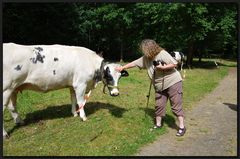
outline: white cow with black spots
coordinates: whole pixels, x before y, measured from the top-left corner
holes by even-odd
[[[94,52],[86,48],[82,47],[58,45],[20,45],[12,43],[4,43],[3,46],[3,112],[7,106],[16,124],[22,124],[23,122],[16,110],[17,93],[25,89],[43,92],[65,88],[70,88],[72,103],[72,112],[76,117],[79,111],[80,117],[84,122],[87,119],[84,111],[84,106],[93,88],[95,88],[98,82],[103,81],[104,85],[108,87],[109,92],[111,96],[115,96],[119,95],[118,87],[118,82],[121,76],[126,76],[129,74],[125,71],[120,73],[114,69],[120,65],[118,64],[104,62],[103,58],[99,56]],[[7,137],[8,135],[3,126],[3,138]],[[80,107],[76,110],[76,104]]]
[[[180,67],[181,74],[183,70],[183,73],[182,77],[185,78],[186,71],[184,70],[186,69],[183,69],[183,66],[186,60],[186,59],[185,55],[181,52],[176,51],[172,51],[171,53],[170,51],[170,55],[178,62],[178,67]]]

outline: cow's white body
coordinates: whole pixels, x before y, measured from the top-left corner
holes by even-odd
[[[44,92],[46,92],[63,88],[70,88],[72,103],[72,112],[76,117],[77,113],[75,107],[78,103],[80,116],[83,120],[87,120],[85,114],[83,107],[86,102],[86,93],[88,98],[92,89],[95,88],[97,83],[102,80],[100,71],[103,59],[94,52],[86,48],[82,47],[55,45],[31,45],[27,46],[23,45],[19,45],[12,43],[3,44],[3,110],[8,107],[16,123],[23,123],[16,111],[16,100],[18,92],[27,89]],[[118,79],[122,75],[118,73],[119,75],[115,79],[113,85],[117,86]],[[111,91],[117,95],[118,95],[118,91],[114,87]],[[3,137],[8,136],[3,127]],[[111,96],[112,92],[110,92]]]
[[[183,73],[182,77],[185,78],[185,73],[186,73],[185,69],[183,69],[184,62],[187,60],[185,60],[185,56],[182,52],[174,51],[170,53],[173,58],[178,62],[178,66],[180,66],[181,75],[183,70]]]
[[[33,89],[39,91],[45,92],[58,89],[72,86],[77,87],[81,83],[91,82],[93,78],[95,71],[99,68],[103,59],[96,54],[90,50],[82,47],[76,47],[56,45],[48,46],[44,45],[32,46],[24,46],[10,43],[8,44],[3,44],[3,54],[4,58],[3,65],[3,92],[7,89],[14,89],[21,85],[25,84],[29,89]],[[44,48],[42,49],[44,50],[40,52],[43,57],[43,63],[39,61],[35,63],[32,62],[31,58],[37,58],[34,49],[38,47]],[[19,65],[22,69],[20,70],[13,69]]]

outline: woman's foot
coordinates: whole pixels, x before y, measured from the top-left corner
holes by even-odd
[[[154,125],[153,129],[158,129],[162,128],[162,125],[158,126],[160,125]]]
[[[178,130],[176,136],[180,136],[179,137],[184,135],[186,131],[186,127],[182,128],[178,128],[180,129]]]

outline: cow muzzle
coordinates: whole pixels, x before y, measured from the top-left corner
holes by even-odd
[[[113,96],[118,96],[119,94],[119,90],[116,88],[112,88],[114,89],[110,90],[110,95]]]
[[[104,95],[106,93],[105,90],[106,86],[107,87],[109,91],[109,94],[112,96],[118,96],[119,95],[119,91],[117,86],[105,85],[104,84],[103,91]]]

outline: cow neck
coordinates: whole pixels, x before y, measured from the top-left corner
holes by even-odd
[[[98,71],[95,72],[95,74],[94,78],[96,82],[102,81],[103,77],[104,67],[106,64],[107,63],[103,60],[102,60],[100,68],[96,70]]]

